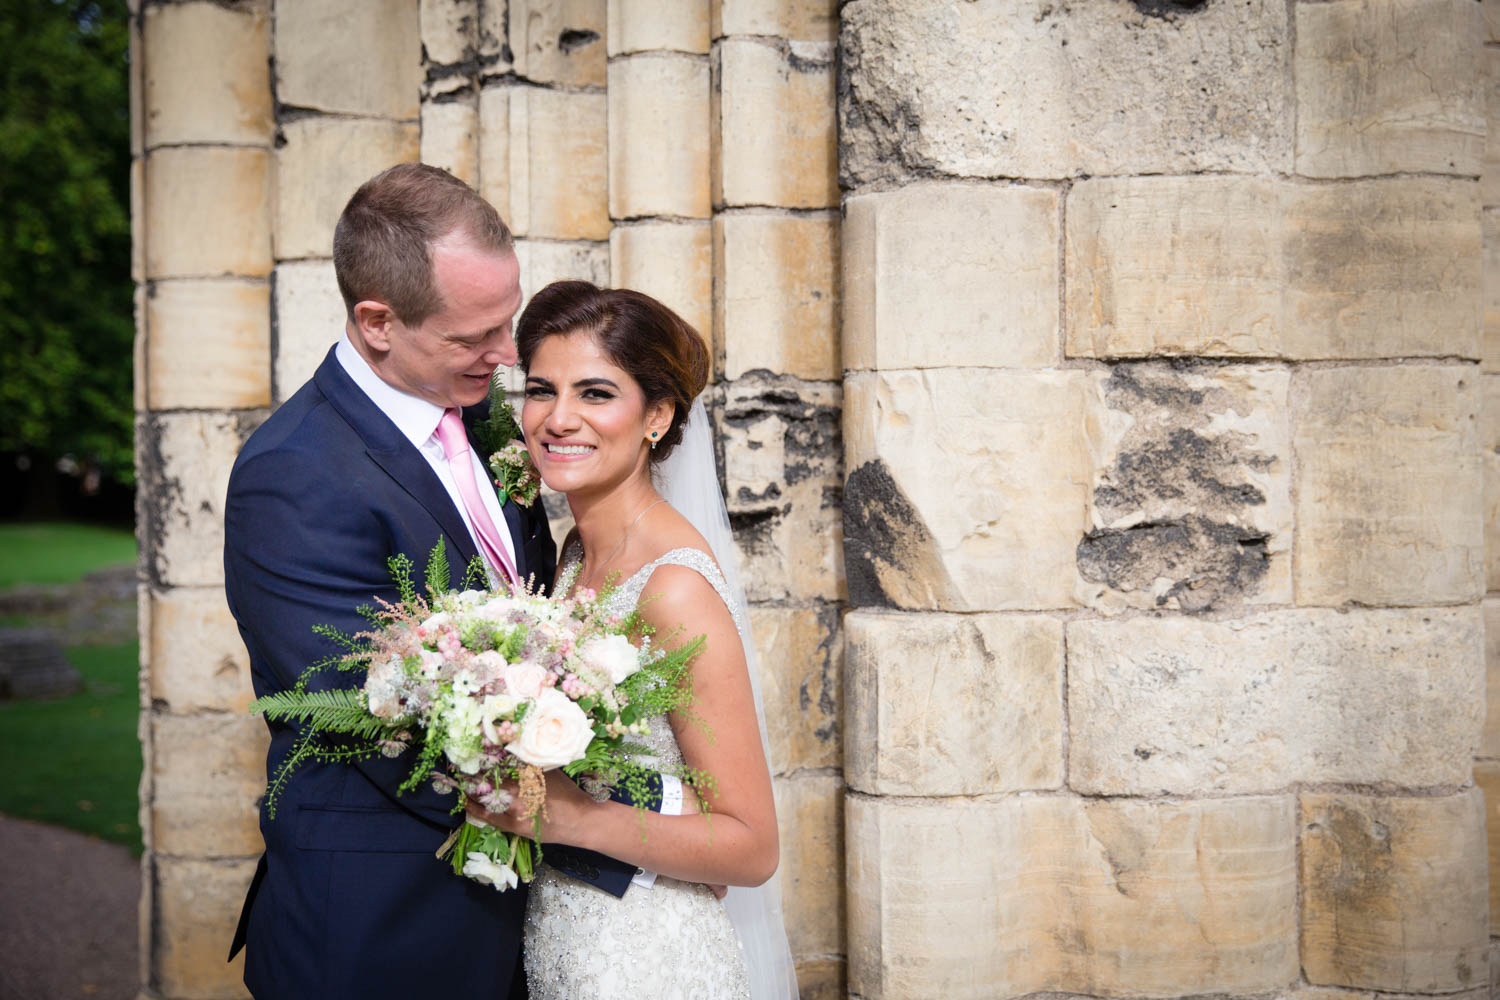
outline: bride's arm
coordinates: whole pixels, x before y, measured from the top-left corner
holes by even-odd
[[[693,662],[693,714],[706,726],[707,732],[693,720],[673,718],[673,729],[687,765],[711,774],[717,785],[706,795],[709,815],[664,816],[612,802],[597,803],[558,771],[548,773],[547,819],[543,828],[543,840],[581,846],[680,880],[736,885],[760,885],[775,872],[780,854],[771,784],[756,720],[753,697],[741,643],[727,608],[709,583],[695,571],[679,566],[664,566],[655,571],[644,592],[655,597],[642,603],[641,614],[656,628],[658,641],[685,641],[704,634],[706,646]],[[531,823],[511,814],[494,818],[506,829],[531,835]]]

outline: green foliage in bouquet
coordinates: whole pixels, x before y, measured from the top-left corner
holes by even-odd
[[[440,791],[460,790],[452,811],[461,812],[465,795],[500,813],[517,798],[540,832],[545,799],[544,770],[559,767],[595,795],[623,787],[641,811],[655,806],[655,769],[637,762],[652,751],[628,738],[648,734],[647,719],[675,712],[701,725],[692,715],[691,664],[705,642],[701,636],[670,648],[653,642],[652,628],[636,610],[622,617],[607,614],[607,590],[589,600],[547,598],[523,589],[483,590],[487,575],[477,558],[467,566],[461,591],[446,588],[451,569],[441,539],[428,558],[425,598],[412,578],[413,564],[403,553],[388,560],[400,601],[360,609],[372,627],[351,637],[326,625],[316,630],[343,650],[308,667],[292,689],[255,700],[251,711],[300,728],[299,735],[268,783],[266,807],[274,819],[278,797],[296,770],[310,762],[343,763],[415,751],[412,767],[397,793],[408,793],[430,779]],[[464,824],[448,845],[455,871],[492,884],[498,869],[530,881],[535,844],[472,822]],[[362,673],[360,686],[309,691],[313,679],[329,671]],[[671,769],[706,800],[714,784],[710,776],[694,768]]]

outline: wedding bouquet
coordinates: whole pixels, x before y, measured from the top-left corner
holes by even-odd
[[[648,750],[627,738],[646,734],[648,717],[686,709],[690,703],[689,666],[704,641],[701,637],[670,650],[654,642],[638,613],[608,615],[602,595],[582,589],[569,598],[553,599],[518,588],[443,590],[430,585],[424,598],[411,581],[412,562],[403,555],[390,560],[401,602],[361,609],[373,627],[350,638],[327,627],[319,632],[342,643],[348,652],[311,666],[293,689],[255,700],[250,708],[270,719],[303,725],[302,733],[268,785],[267,808],[274,819],[277,795],[299,765],[312,760],[345,761],[381,753],[394,758],[415,747],[416,764],[398,791],[407,793],[429,779],[439,791],[456,790],[496,813],[511,808],[516,794],[539,831],[545,808],[545,771],[560,767],[597,796],[621,786],[643,807],[653,771],[634,760]],[[533,840],[498,830],[470,817],[440,850],[457,872],[502,891],[530,878],[541,852]],[[327,669],[364,673],[359,687],[307,690],[311,677]],[[451,579],[441,540],[427,566],[427,581]],[[465,584],[485,579],[478,564],[470,567]],[[684,779],[702,785],[707,776],[685,771]]]

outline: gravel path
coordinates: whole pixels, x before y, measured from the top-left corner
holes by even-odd
[[[4,1000],[132,1000],[138,995],[138,904],[140,893],[140,865],[127,848],[56,827],[0,816],[0,997]]]

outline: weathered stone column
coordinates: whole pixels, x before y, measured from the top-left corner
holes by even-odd
[[[1479,437],[1484,483],[1484,541],[1486,592],[1483,609],[1486,644],[1486,720],[1475,763],[1474,778],[1485,794],[1489,846],[1491,935],[1500,927],[1500,800],[1500,592],[1500,479],[1500,4],[1486,3],[1482,8],[1484,19],[1482,62],[1487,129],[1479,188],[1482,207],[1483,275],[1480,426]],[[1492,992],[1500,983],[1500,942],[1492,938],[1490,956]]]
[[[841,164],[844,197],[845,541],[849,583],[847,775],[850,991],[863,997],[1246,994],[1328,987],[1410,993],[1474,991],[1488,983],[1483,806],[1468,774],[1482,719],[1482,511],[1478,448],[1480,239],[1478,176],[1483,137],[1478,8],[1462,0],[1056,4],[858,0],[842,7]]]
[[[743,553],[768,715],[781,835],[781,875],[788,932],[804,998],[844,995],[842,648],[843,569],[840,533],[840,355],[837,330],[838,250],[834,69],[837,5],[833,0],[713,0],[712,14],[711,169],[714,309],[718,370],[723,382],[726,484],[730,513]]]
[[[269,73],[271,22],[268,4],[143,3],[131,12],[137,308],[136,403],[142,586],[140,592],[143,773],[140,813],[145,842],[141,915],[141,981],[147,996],[212,997],[238,995],[239,964],[225,965],[225,927],[232,927],[260,846],[255,805],[263,783],[264,727],[245,713],[250,691],[248,667],[222,591],[222,502],[230,466],[241,443],[271,404],[272,145],[274,130]]]

